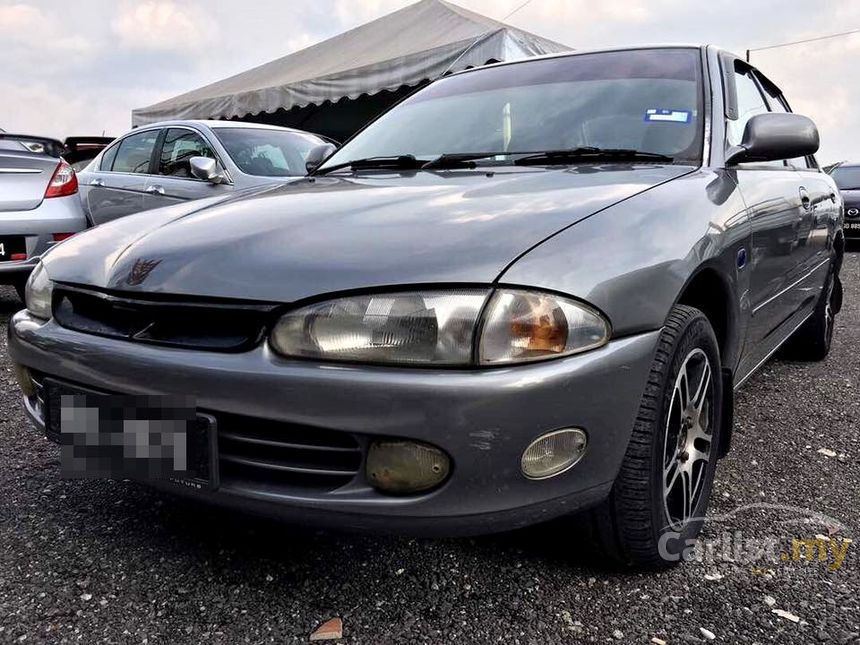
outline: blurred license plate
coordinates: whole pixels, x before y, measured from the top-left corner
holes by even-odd
[[[49,413],[48,432],[58,438],[61,446],[61,475],[66,478],[98,478],[148,480],[168,480],[194,488],[214,486],[214,418],[197,413],[193,400],[188,397],[115,395],[95,392],[46,379]]]
[[[26,259],[26,246],[24,236],[0,236],[0,262],[4,261],[19,260]]]
[[[844,226],[846,230],[860,230],[860,222],[856,222],[858,223],[845,223]]]

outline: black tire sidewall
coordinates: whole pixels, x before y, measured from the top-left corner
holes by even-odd
[[[692,511],[693,518],[704,518],[712,490],[715,476],[722,421],[723,387],[719,347],[711,325],[703,314],[699,313],[688,319],[686,326],[675,339],[672,358],[662,377],[662,396],[652,435],[651,473],[652,503],[652,524],[655,542],[659,545],[662,537],[665,541],[665,547],[674,554],[681,555],[701,530],[703,519],[689,522],[680,533],[671,529],[663,508],[663,467],[665,434],[675,383],[680,369],[690,352],[697,348],[701,349],[706,355],[710,365],[714,390],[711,454],[707,467],[704,488],[696,506]],[[664,533],[672,533],[671,538],[663,538]]]

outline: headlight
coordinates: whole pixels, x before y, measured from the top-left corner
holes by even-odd
[[[608,323],[596,310],[572,300],[553,295],[523,291],[498,291],[494,295],[487,311],[481,336],[479,358],[481,364],[498,364],[526,362],[579,353],[602,346],[609,340],[610,331]]]
[[[276,324],[271,335],[271,345],[275,351],[285,356],[320,360],[412,365],[468,366],[473,365],[501,365],[564,356],[596,348],[608,342],[610,331],[608,322],[595,310],[570,299],[548,294],[514,290],[461,289],[432,292],[387,293],[347,297],[307,306],[285,314]]]
[[[460,290],[421,294],[415,293],[384,294],[349,297],[308,306],[286,314],[279,321],[272,332],[272,344],[276,351],[288,356],[333,360],[388,363],[453,365],[468,364],[472,356],[472,339],[479,314],[487,296],[487,291]]]
[[[33,270],[26,284],[25,291],[25,304],[28,311],[33,315],[39,318],[46,320],[50,319],[52,314],[52,297],[53,283],[49,278],[42,262],[39,262]]]

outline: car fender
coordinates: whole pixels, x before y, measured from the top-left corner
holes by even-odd
[[[614,336],[618,337],[651,331],[662,327],[671,309],[700,271],[711,269],[723,277],[737,305],[736,318],[740,339],[745,335],[745,322],[749,315],[749,246],[751,231],[745,205],[730,171],[702,169],[668,182],[604,210],[549,238],[518,259],[497,278],[499,283],[557,291],[582,299],[604,312],[612,324]]]

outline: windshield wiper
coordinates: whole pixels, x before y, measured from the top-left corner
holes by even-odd
[[[416,170],[421,168],[425,162],[418,160],[414,155],[409,154],[405,155],[379,156],[353,160],[327,167],[322,168],[313,173],[315,175],[323,175],[339,169],[348,168],[353,170],[366,169],[384,169],[407,170],[411,169]]]
[[[630,149],[589,147],[581,147],[577,148],[544,151],[516,159],[513,164],[520,165],[540,165],[565,164],[585,160],[633,161],[672,162],[673,158],[666,155]]]
[[[466,168],[476,168],[474,161],[491,157],[504,156],[517,153],[499,152],[479,152],[477,153],[445,153],[425,163],[422,167],[423,170],[433,169]]]

